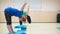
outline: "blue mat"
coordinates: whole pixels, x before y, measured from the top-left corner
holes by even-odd
[[[10,34],[10,32],[6,33],[9,34]],[[16,34],[16,32],[13,33]]]
[[[15,34],[26,34],[26,31],[18,30],[16,30],[18,31],[13,33]],[[8,34],[10,34],[9,32]]]
[[[27,28],[27,25],[18,25],[13,28]]]
[[[18,25],[13,28],[22,28],[20,27],[22,26]]]
[[[27,25],[20,25],[13,27],[16,28],[21,28],[22,31],[26,31],[27,29]]]
[[[25,25],[24,24],[21,28],[22,31],[26,31],[27,30],[27,26]]]
[[[16,34],[26,34],[26,31],[19,30],[18,29]]]
[[[27,26],[28,25],[18,25],[13,28],[21,28],[21,30],[18,29],[16,33],[15,31],[14,34],[26,34]],[[9,32],[8,34],[10,34]]]

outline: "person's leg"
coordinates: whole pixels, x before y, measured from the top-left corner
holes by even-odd
[[[21,26],[22,24],[22,18],[19,18],[19,22]]]
[[[27,20],[30,24],[31,22],[31,17],[27,15]]]
[[[13,31],[11,21],[11,16],[7,13],[5,11],[5,16],[7,23],[7,27],[10,33],[11,34],[13,34]]]
[[[19,21],[20,25],[22,25],[22,21]]]

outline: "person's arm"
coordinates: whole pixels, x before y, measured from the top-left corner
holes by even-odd
[[[26,0],[25,1],[23,5],[22,4],[21,10],[23,11],[27,3],[26,4]]]
[[[29,14],[29,12],[30,6],[28,6],[27,13],[28,16]]]

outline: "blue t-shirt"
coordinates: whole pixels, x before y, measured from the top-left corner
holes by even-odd
[[[11,16],[16,16],[20,18],[22,17],[23,13],[23,11],[20,11],[14,8],[9,7],[5,9],[5,13],[6,12]]]

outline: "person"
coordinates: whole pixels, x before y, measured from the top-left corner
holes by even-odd
[[[24,2],[21,8],[21,10],[16,9],[11,7],[5,8],[5,10],[4,11],[7,24],[8,32],[9,30],[10,34],[14,34],[14,32],[12,28],[11,17],[14,16],[19,17],[20,26],[21,24],[22,26],[22,22],[23,18],[22,18],[24,7],[25,7],[27,3],[25,2]]]

